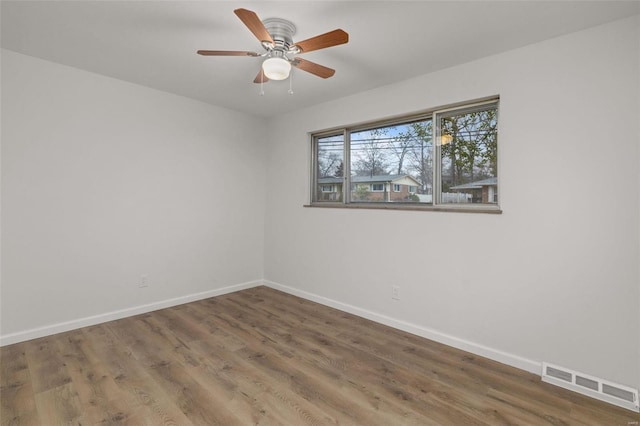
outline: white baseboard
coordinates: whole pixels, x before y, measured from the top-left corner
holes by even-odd
[[[188,295],[124,309],[105,313],[79,319],[36,328],[0,336],[0,346],[8,345],[63,332],[107,322],[174,306],[221,295],[259,286],[264,283],[260,280],[253,281]]]
[[[311,293],[266,280],[263,285],[271,288],[355,315],[416,335],[465,351],[526,371],[539,376],[541,371],[541,363],[472,342],[434,330],[377,313]]]

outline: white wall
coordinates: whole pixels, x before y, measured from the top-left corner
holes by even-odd
[[[438,336],[518,365],[536,365],[546,361],[636,388],[640,387],[639,172],[639,19],[635,17],[548,41],[286,115],[273,123],[274,128],[288,128],[270,141],[268,183],[283,190],[271,193],[267,202],[265,256],[265,279],[311,297]],[[303,208],[308,203],[309,131],[388,117],[490,95],[500,95],[499,168],[501,215],[430,212]],[[391,301],[391,284],[400,286],[401,301]]]
[[[121,81],[2,50],[2,254],[1,331],[4,343],[31,337],[181,301],[190,295],[215,294],[232,286],[254,283],[263,277],[265,147],[258,130],[264,124],[260,119]],[[142,274],[148,274],[149,288],[137,288]]]

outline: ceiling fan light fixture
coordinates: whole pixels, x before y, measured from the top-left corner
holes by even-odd
[[[445,133],[445,134],[442,135],[440,139],[441,145],[446,145],[452,142],[453,140],[453,136]]]
[[[289,77],[291,69],[291,64],[286,60],[280,57],[273,57],[265,60],[262,65],[262,68],[266,77],[271,80],[283,80]]]

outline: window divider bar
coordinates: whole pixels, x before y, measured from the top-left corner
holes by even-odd
[[[351,146],[350,133],[347,129],[344,129],[343,136],[344,143],[343,166],[343,204],[351,204],[351,169],[350,158],[351,154],[350,147]]]
[[[438,113],[433,113],[432,122],[434,136],[433,137],[433,144],[434,150],[432,171],[433,175],[432,180],[433,183],[432,188],[432,204],[436,206],[441,204],[442,182],[442,175],[441,171],[442,167],[441,154],[441,131],[440,118]]]

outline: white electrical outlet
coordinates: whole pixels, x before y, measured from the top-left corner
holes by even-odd
[[[400,293],[399,295],[400,290],[399,286],[392,286],[391,289],[392,289],[392,293],[391,295],[392,299],[397,300],[401,299],[400,298]]]
[[[141,288],[145,288],[149,286],[148,278],[148,274],[142,274],[140,277],[140,279],[138,287]]]

